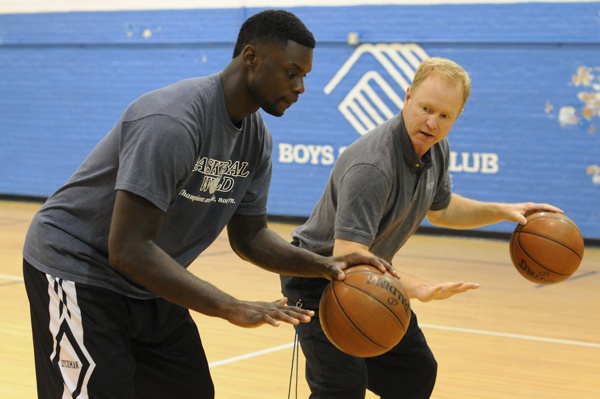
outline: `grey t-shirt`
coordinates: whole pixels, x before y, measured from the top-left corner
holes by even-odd
[[[375,254],[390,261],[420,225],[429,210],[441,210],[449,205],[451,194],[451,181],[449,173],[449,146],[445,139],[434,145],[422,159],[416,155],[402,119],[402,115],[398,114],[360,138],[346,149],[337,160],[325,189],[307,221],[292,232],[292,236],[299,246],[323,255],[332,255],[335,238],[357,242],[366,245]],[[284,292],[292,300],[300,298],[314,306],[327,280],[290,277],[282,277]]]
[[[165,213],[165,220],[156,243],[183,266],[187,266],[216,239],[234,213],[251,216],[265,214],[271,175],[272,138],[259,112],[244,118],[239,129],[228,118],[219,74],[206,77],[184,80],[141,96],[127,108],[116,125],[94,149],[66,184],[54,193],[35,216],[28,232],[24,248],[24,258],[36,268],[51,275],[82,283],[106,288],[136,298],[151,298],[155,296],[113,270],[108,263],[108,237],[116,190],[125,190],[145,198]]]

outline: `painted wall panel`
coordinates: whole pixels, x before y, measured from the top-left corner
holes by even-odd
[[[290,8],[302,18],[318,39],[313,68],[306,81],[306,93],[282,118],[266,117],[275,141],[274,176],[268,212],[274,215],[306,217],[319,197],[337,155],[366,129],[400,110],[405,90],[420,59],[438,55],[456,60],[470,72],[473,82],[472,96],[450,135],[453,157],[452,172],[455,192],[477,199],[500,201],[545,201],[561,206],[578,224],[587,238],[600,238],[600,139],[597,128],[600,116],[600,32],[598,28],[599,2],[575,3],[457,4]],[[0,195],[47,196],[67,179],[97,141],[111,128],[126,105],[141,94],[180,79],[217,72],[228,64],[239,25],[258,8],[11,14],[0,15]],[[508,232],[515,226],[505,222],[482,230]],[[357,47],[345,43],[349,32],[357,32],[361,45]]]

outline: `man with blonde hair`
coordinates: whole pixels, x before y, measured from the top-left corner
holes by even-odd
[[[465,198],[452,193],[449,171],[450,151],[446,137],[460,114],[470,94],[470,78],[466,71],[453,61],[441,58],[431,58],[424,61],[417,70],[412,85],[407,90],[403,108],[401,112],[363,136],[345,150],[336,162],[324,192],[306,223],[292,232],[293,244],[322,255],[338,255],[353,252],[376,255],[390,262],[394,256],[417,229],[425,217],[435,225],[465,230],[506,220],[526,224],[526,214],[540,210],[563,212],[552,205],[528,203],[513,204],[481,202]],[[295,326],[306,360],[306,377],[312,393],[311,398],[363,399],[367,389],[385,399],[421,399],[430,397],[436,380],[437,363],[419,326],[413,310],[408,330],[400,343],[387,353],[373,358],[356,358],[341,352],[330,343],[324,334],[317,315],[308,323]],[[479,284],[468,282],[453,282],[431,283],[398,270],[401,280],[410,297],[425,302],[442,299],[477,288]],[[291,302],[306,309],[318,310],[319,298],[329,280],[316,278],[282,277],[282,290]]]

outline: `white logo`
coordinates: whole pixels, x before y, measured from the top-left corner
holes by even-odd
[[[402,109],[407,88],[411,85],[416,70],[423,60],[429,58],[426,52],[419,46],[415,44],[402,44],[396,43],[390,44],[382,43],[380,44],[363,44],[357,48],[324,89],[325,94],[329,95],[358,62],[361,67],[369,64],[360,59],[367,56],[373,56],[380,66],[378,70],[371,69],[364,72],[359,80],[352,88],[337,108],[358,133],[362,135],[394,116]]]
[[[364,44],[358,47],[324,88],[324,94],[329,95],[338,87],[352,87],[338,106],[339,111],[361,136],[397,114],[402,110],[407,89],[412,83],[417,67],[430,56],[417,44],[381,43],[379,44]],[[331,145],[278,143],[279,154],[278,161],[282,163],[289,163],[319,165],[333,165],[337,157],[345,150],[345,146],[336,148]],[[499,154],[478,152],[451,152],[451,156],[449,169],[451,173],[475,173],[496,174],[499,170]],[[341,82],[349,75],[358,82],[350,82],[350,76],[343,86]]]

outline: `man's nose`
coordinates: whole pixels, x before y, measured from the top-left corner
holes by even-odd
[[[300,94],[304,93],[305,89],[305,88],[302,77],[297,77],[294,82],[294,92]]]
[[[434,115],[430,115],[427,119],[427,123],[428,127],[432,129],[436,129],[437,127],[437,115],[433,114]]]

